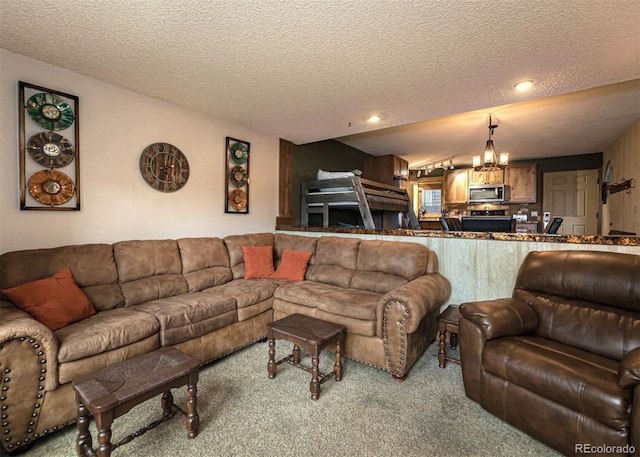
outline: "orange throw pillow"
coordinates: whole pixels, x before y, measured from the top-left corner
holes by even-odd
[[[267,278],[274,273],[273,258],[273,246],[242,246],[244,256],[245,268],[245,279],[258,279]]]
[[[17,307],[26,312],[53,331],[57,330],[75,322],[97,313],[88,298],[76,284],[73,278],[71,270],[67,267],[51,277],[23,284],[19,286],[7,289],[2,291]]]
[[[271,275],[271,278],[282,279],[288,279],[294,281],[303,281],[308,262],[313,252],[305,251],[297,251],[288,249],[284,249],[283,251],[281,263],[275,273]]]

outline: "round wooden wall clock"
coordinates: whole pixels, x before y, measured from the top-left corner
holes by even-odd
[[[146,183],[154,189],[164,192],[173,192],[182,188],[188,180],[190,171],[187,159],[183,153],[176,147],[168,143],[155,143],[146,147],[143,151],[140,157],[139,166],[141,174]]]

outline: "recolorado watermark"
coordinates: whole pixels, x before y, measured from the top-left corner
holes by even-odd
[[[623,445],[610,445],[602,444],[596,445],[588,443],[576,443],[574,446],[574,452],[577,454],[624,454],[628,455],[635,454],[635,446],[627,444]]]

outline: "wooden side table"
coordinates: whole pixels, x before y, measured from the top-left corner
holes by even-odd
[[[285,362],[311,373],[312,377],[310,384],[311,400],[319,400],[321,386],[330,376],[335,375],[335,381],[341,381],[343,373],[343,368],[341,360],[341,349],[344,343],[344,335],[347,329],[343,326],[301,314],[293,314],[267,324],[267,336],[269,343],[269,357],[267,368],[269,380],[276,377],[277,365]],[[319,372],[319,358],[320,352],[331,344],[335,344],[335,364],[332,372],[325,374]],[[291,354],[276,362],[275,357],[275,338],[286,340],[295,345]],[[300,364],[300,346],[312,354],[312,368]]]
[[[439,365],[442,369],[446,367],[446,362],[449,361],[457,363],[460,363],[460,360],[446,356],[446,331],[450,332],[450,348],[455,350],[458,346],[459,340],[458,336],[459,330],[459,325],[460,315],[458,305],[450,305],[438,316],[439,326],[439,350],[438,355]]]
[[[114,449],[145,433],[180,412],[185,418],[188,438],[195,438],[199,431],[199,418],[197,411],[196,385],[199,377],[199,362],[172,347],[164,347],[157,350],[99,370],[92,374],[79,376],[72,381],[78,406],[78,416],[77,425],[79,433],[76,443],[77,455],[81,457],[89,456],[108,457]],[[111,426],[114,419],[121,416],[137,405],[162,393],[161,405],[163,410],[162,417],[146,427],[124,438],[115,444],[111,443]],[[174,404],[170,389],[187,385],[187,400],[186,411]],[[94,451],[89,427],[89,413],[94,416],[98,433],[98,448]]]

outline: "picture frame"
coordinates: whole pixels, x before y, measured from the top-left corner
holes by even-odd
[[[19,121],[19,170],[20,210],[80,211],[80,170],[79,111],[79,97],[73,95],[25,82],[19,81],[18,113]]]
[[[249,214],[249,185],[250,143],[245,141],[230,137],[226,137],[225,158],[225,213],[240,214]]]

